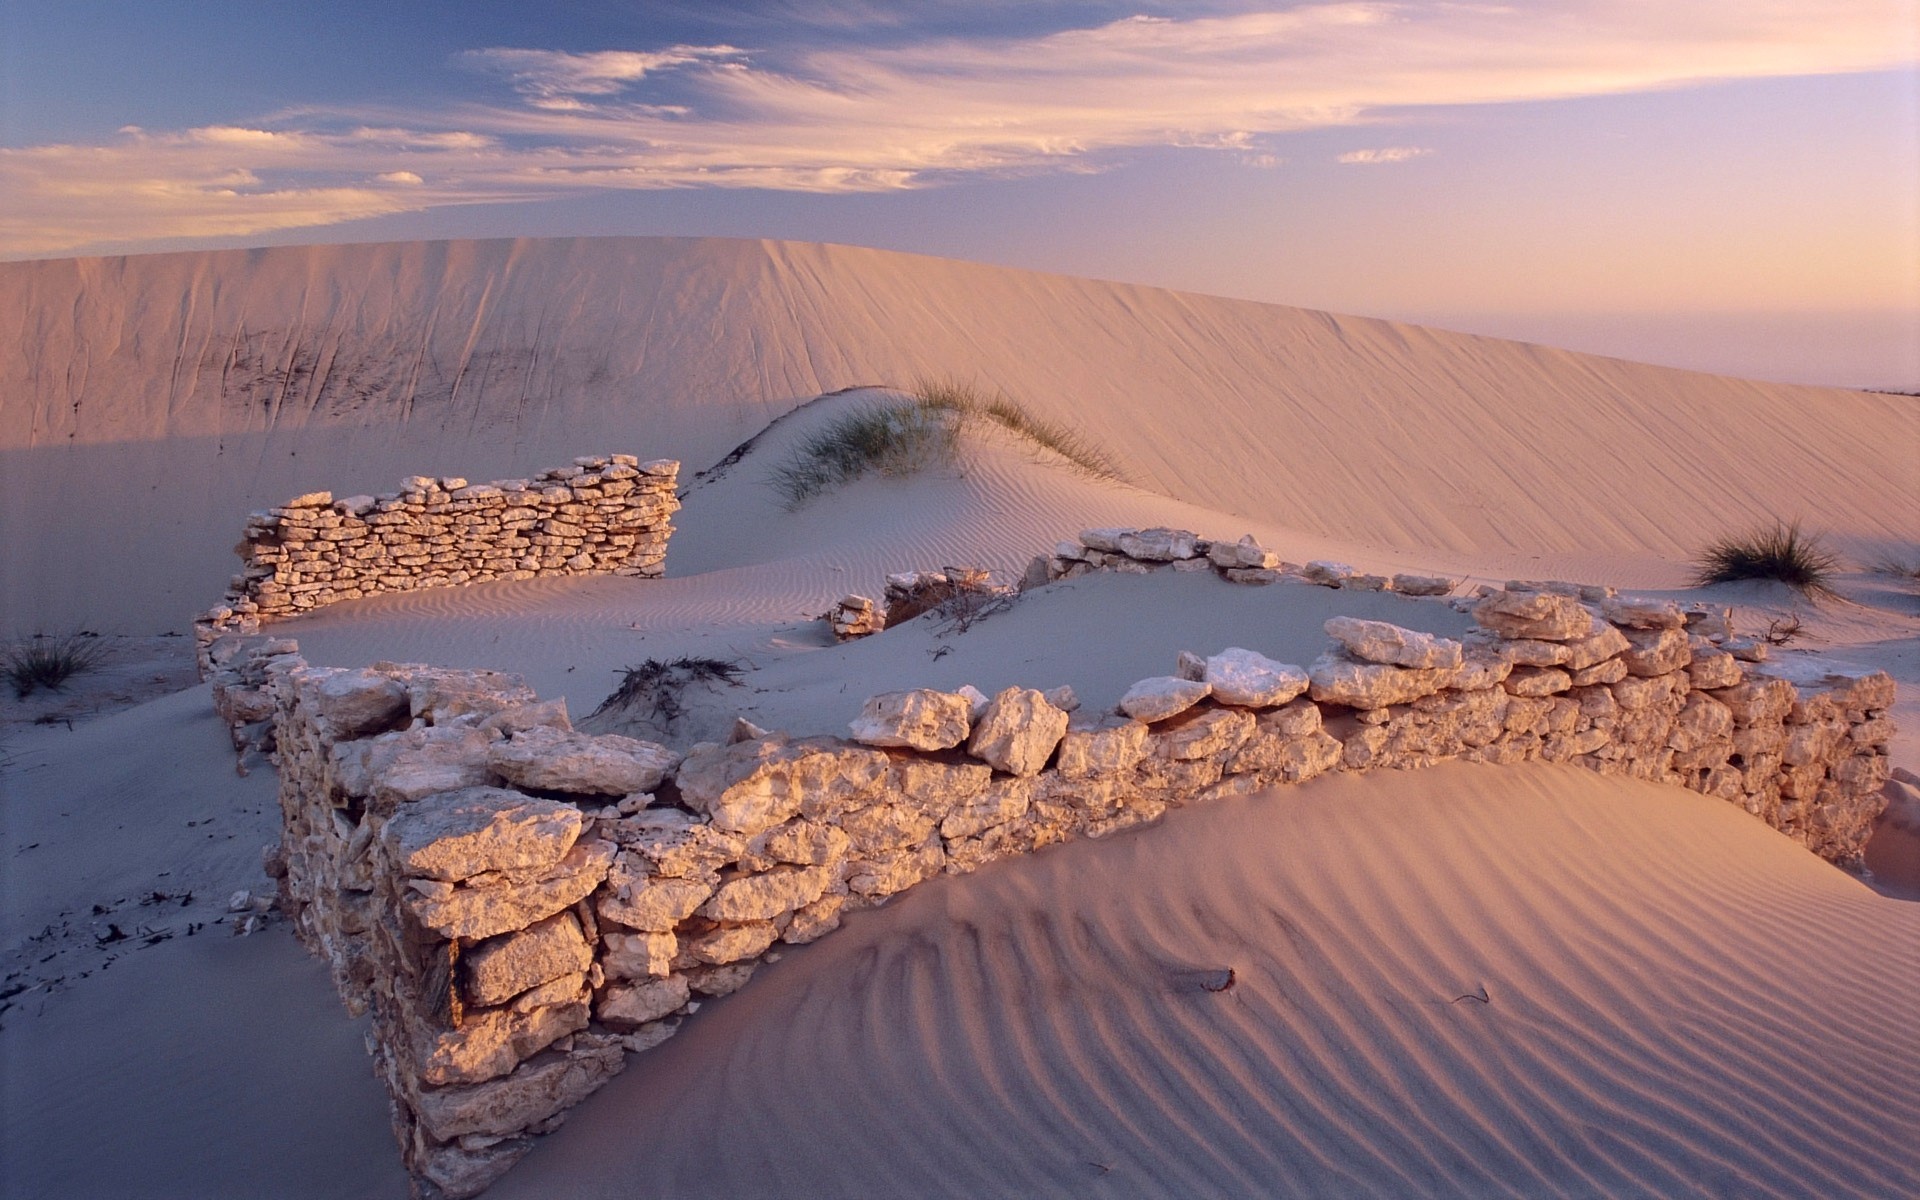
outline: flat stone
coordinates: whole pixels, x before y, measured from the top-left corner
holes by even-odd
[[[1324,622],[1323,630],[1342,645],[1351,656],[1362,661],[1416,668],[1449,668],[1459,666],[1464,660],[1463,645],[1455,640],[1406,629],[1384,622],[1345,616],[1336,616]]]
[[[944,818],[940,826],[941,835],[950,839],[971,837],[1025,815],[1030,807],[1033,788],[1028,780],[1017,777],[1001,780],[958,806]]]
[[[669,1016],[684,1006],[690,998],[690,985],[684,976],[675,975],[668,978],[631,985],[615,985],[607,987],[593,1010],[595,1019],[613,1030],[628,1030]]]
[[[711,965],[722,965],[756,957],[769,948],[779,935],[777,927],[769,921],[758,921],[719,927],[688,941],[685,948],[696,960]]]
[[[1056,766],[1058,774],[1066,778],[1079,779],[1130,772],[1146,753],[1148,726],[1140,722],[1130,721],[1112,728],[1095,730],[1070,730],[1061,741]]]
[[[456,886],[442,896],[411,894],[406,901],[421,923],[448,938],[479,939],[521,929],[575,904],[593,892],[605,877],[616,847],[610,842],[596,839],[578,842],[555,867],[520,881],[510,873],[501,873],[500,881],[470,886]]]
[[[1665,600],[1643,599],[1628,597],[1614,597],[1600,601],[1601,616],[1612,625],[1636,629],[1678,629],[1686,626],[1686,614],[1676,602]]]
[[[663,932],[670,931],[681,921],[692,915],[713,892],[715,885],[696,879],[670,878],[620,877],[608,893],[598,898],[595,909],[603,919],[638,930]]]
[[[530,988],[568,974],[588,969],[594,956],[573,913],[563,911],[520,931],[491,938],[468,949],[459,960],[464,980],[463,989],[470,1003],[482,1006],[497,1005]]]
[[[1201,679],[1210,686],[1212,697],[1224,704],[1250,708],[1268,708],[1287,703],[1306,691],[1309,681],[1305,670],[1297,666],[1278,662],[1256,652],[1238,647],[1230,647],[1204,660]]]
[[[995,697],[973,730],[966,747],[970,754],[1000,771],[1019,776],[1030,776],[1041,772],[1069,727],[1069,714],[1053,705],[1042,692],[1031,689],[1010,686]]]
[[[1320,656],[1308,669],[1311,698],[1315,701],[1340,704],[1360,709],[1380,709],[1396,704],[1404,704],[1437,691],[1451,680],[1448,670],[1408,668],[1386,664],[1358,662],[1337,653]]]
[[[1550,667],[1517,666],[1502,685],[1510,695],[1532,698],[1554,695],[1569,690],[1573,685],[1572,676],[1566,671]]]
[[[1553,592],[1509,590],[1490,594],[1473,607],[1472,614],[1479,624],[1504,637],[1564,641],[1587,637],[1595,632],[1596,620],[1576,597]]]
[[[1611,625],[1602,625],[1597,632],[1588,637],[1571,640],[1564,643],[1568,653],[1562,665],[1571,671],[1580,671],[1617,657],[1631,648],[1631,644],[1619,629]]]
[[[600,935],[603,951],[601,964],[607,978],[614,980],[642,980],[650,978],[664,978],[671,973],[673,961],[679,950],[678,938],[672,933],[653,931],[631,933],[607,930]]]
[[[751,836],[803,812],[812,817],[828,817],[877,796],[887,775],[889,760],[882,752],[822,739],[788,741],[779,737],[721,747],[694,747],[682,764],[677,778],[684,804],[707,815],[719,829]]]
[[[560,862],[577,840],[584,822],[579,808],[494,787],[470,787],[426,797],[403,807],[386,823],[381,837],[403,872],[416,877],[456,882],[485,872],[507,870],[544,870]]]
[[[851,739],[866,745],[880,747],[900,747],[928,751],[952,748],[967,740],[972,718],[970,699],[965,695],[926,689],[881,693],[867,699],[860,714],[850,725]]]
[[[1208,557],[1213,565],[1223,570],[1276,570],[1281,564],[1280,556],[1259,546],[1251,534],[1244,536],[1237,543],[1213,542],[1208,550]]]
[[[818,898],[832,881],[828,867],[794,867],[788,866],[738,878],[722,885],[699,911],[709,919],[731,922],[770,920],[794,911]]]
[[[1150,752],[1158,757],[1179,760],[1222,758],[1238,749],[1254,733],[1255,721],[1253,714],[1242,709],[1209,707],[1180,714],[1154,726],[1149,737]]]
[[[415,1113],[427,1133],[437,1141],[447,1141],[469,1134],[508,1137],[580,1102],[614,1076],[624,1065],[624,1051],[616,1041],[606,1045],[594,1044],[565,1055],[544,1055],[522,1064],[509,1076],[479,1084],[419,1091],[415,1099]]]
[[[1391,576],[1391,590],[1409,596],[1443,596],[1451,593],[1458,585],[1458,581],[1451,578],[1402,573]]]
[[[584,995],[572,1001],[525,1012],[502,1009],[469,1011],[459,1030],[438,1034],[422,1057],[421,1079],[433,1086],[480,1083],[503,1075],[562,1037],[588,1027],[589,1008]]]
[[[679,763],[679,755],[663,745],[613,734],[591,735],[540,725],[520,731],[489,749],[488,766],[511,783],[524,787],[563,792],[621,796],[654,791]]]
[[[408,697],[406,689],[390,676],[368,669],[335,671],[315,680],[312,672],[303,680],[299,692],[302,701],[323,725],[334,740],[354,739],[374,730],[383,729],[407,715]]]
[[[1129,717],[1149,723],[1165,719],[1187,710],[1211,694],[1211,686],[1204,682],[1168,677],[1154,677],[1134,683],[1119,701],[1119,708]]]
[[[1350,565],[1329,560],[1314,560],[1307,563],[1302,570],[1302,575],[1308,582],[1329,587],[1340,587],[1348,579],[1355,575],[1355,569]]]
[[[1197,552],[1198,535],[1188,531],[1157,527],[1120,534],[1115,540],[1114,548],[1131,558],[1146,561],[1167,562],[1194,558]]]
[[[1688,637],[1680,626],[1627,630],[1624,634],[1631,646],[1620,656],[1630,674],[1645,677],[1664,675],[1683,668],[1691,661],[1692,653]]]

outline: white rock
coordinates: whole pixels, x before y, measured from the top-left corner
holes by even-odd
[[[1337,615],[1323,624],[1325,632],[1343,645],[1350,655],[1363,661],[1418,668],[1450,668],[1460,665],[1464,658],[1462,644],[1455,640],[1406,629],[1384,622]]]
[[[974,729],[968,743],[968,752],[999,770],[1018,776],[1032,776],[1042,770],[1068,728],[1068,714],[1050,703],[1040,691],[1010,686],[996,696]]]
[[[1158,527],[1123,534],[1116,539],[1117,549],[1131,558],[1145,561],[1168,562],[1193,558],[1197,552],[1198,536],[1189,531]]]
[[[1185,711],[1211,694],[1211,686],[1204,682],[1170,677],[1154,677],[1136,682],[1120,700],[1119,707],[1127,716],[1149,723],[1166,719]]]
[[[1237,647],[1230,647],[1204,660],[1202,679],[1209,687],[1212,696],[1224,704],[1257,708],[1277,707],[1299,696],[1310,686],[1307,671],[1297,666],[1278,662],[1251,650]]]
[[[966,740],[970,731],[972,702],[966,695],[927,689],[877,694],[867,700],[860,715],[849,725],[852,739],[863,744],[878,747],[903,747],[927,751],[951,748]]]
[[[1326,560],[1314,560],[1306,564],[1302,571],[1303,577],[1312,583],[1332,587],[1339,587],[1355,574],[1355,569],[1347,564]]]

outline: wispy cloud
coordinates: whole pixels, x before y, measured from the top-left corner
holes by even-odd
[[[1394,164],[1433,154],[1430,148],[1398,146],[1357,150],[1338,155],[1336,161],[1342,164]]]
[[[527,199],[592,190],[708,186],[839,192],[925,187],[968,174],[1100,169],[1133,148],[1175,146],[1230,153],[1250,165],[1269,165],[1287,132],[1384,121],[1383,114],[1436,105],[1472,105],[1642,91],[1728,79],[1884,69],[1913,62],[1915,51],[1886,0],[1699,0],[1686,4],[1551,0],[1519,6],[1427,0],[1355,0],[1182,19],[1136,17],[1034,37],[899,39],[879,48],[747,51],[724,45],[587,53],[495,47],[460,54],[455,65],[506,84],[427,110],[305,108],[220,126],[165,132],[126,130],[101,143],[0,149],[0,252],[19,255],[170,238],[248,235],[444,205]],[[1393,162],[1414,152],[1403,146],[1341,156],[1344,162]]]

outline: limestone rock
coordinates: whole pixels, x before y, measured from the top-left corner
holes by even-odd
[[[1281,565],[1280,556],[1259,546],[1249,533],[1242,537],[1237,543],[1213,542],[1209,549],[1208,556],[1213,565],[1222,570],[1275,570]]]
[[[1193,558],[1197,552],[1198,537],[1192,532],[1161,527],[1122,533],[1114,539],[1114,548],[1131,558],[1144,561],[1167,562]]]
[[[999,770],[1018,776],[1034,776],[1045,767],[1068,727],[1068,714],[1051,704],[1043,693],[1032,689],[1009,687],[996,696],[974,729],[967,745],[968,752]]]
[[[568,974],[585,970],[592,964],[593,954],[573,913],[563,911],[524,930],[491,938],[469,949],[461,958],[465,994],[471,1003],[482,1006],[497,1005],[530,988]]]
[[[1080,533],[1080,540],[1083,545],[1094,550],[1116,553],[1120,552],[1120,538],[1135,531],[1124,528],[1098,528],[1085,530]]]
[[[1150,723],[1165,719],[1187,710],[1212,693],[1208,683],[1169,677],[1155,677],[1135,682],[1119,701],[1120,710],[1133,719]]]
[[[1678,604],[1671,601],[1625,597],[1615,597],[1600,601],[1601,616],[1612,625],[1635,629],[1680,629],[1687,625],[1686,615]]]
[[[757,852],[774,861],[803,866],[814,866],[837,863],[846,855],[850,842],[848,835],[837,826],[796,819],[763,834],[756,848]],[[946,772],[956,776],[965,771],[971,779],[977,775],[977,786],[984,786],[991,773],[986,767],[946,767]],[[909,759],[895,765],[896,771],[910,763],[915,765],[942,766]]]
[[[458,1031],[444,1032],[434,1039],[422,1057],[421,1079],[434,1086],[478,1083],[504,1075],[520,1063],[565,1036],[588,1027],[589,1009],[584,996],[572,1001],[523,1013],[503,1008],[469,1012]]]
[[[603,932],[601,939],[604,950],[602,964],[606,977],[615,980],[640,980],[665,977],[671,973],[671,964],[679,949],[677,936],[669,932],[649,932],[629,933]]]
[[[1397,573],[1391,577],[1391,587],[1393,591],[1410,596],[1443,596],[1451,593],[1458,585],[1458,581],[1450,578],[1401,573]]]
[[[1595,632],[1595,619],[1576,597],[1549,592],[1515,591],[1509,590],[1490,594],[1473,607],[1472,613],[1477,623],[1504,637],[1564,641],[1587,637]]]
[[[1624,634],[1631,646],[1621,657],[1631,675],[1646,677],[1664,675],[1685,667],[1691,660],[1692,655],[1689,641],[1682,628],[1675,627],[1656,627],[1647,629],[1631,629]]]
[[[1687,669],[1693,688],[1705,690],[1731,687],[1740,683],[1744,677],[1744,672],[1734,655],[1721,651],[1707,653],[1695,651]]]
[[[415,1112],[427,1134],[443,1142],[471,1133],[505,1138],[580,1102],[614,1076],[624,1065],[624,1052],[616,1041],[606,1045],[595,1044],[566,1055],[542,1055],[523,1064],[506,1077],[479,1084],[420,1091],[415,1100]]]
[[[570,732],[549,726],[538,726],[520,731],[489,750],[488,766],[508,781],[523,787],[565,792],[621,796],[652,791],[678,766],[679,756],[663,745],[612,734],[593,735]]]
[[[1439,690],[1450,678],[1445,670],[1407,668],[1386,664],[1357,662],[1336,653],[1320,656],[1309,668],[1310,696],[1316,701],[1340,704],[1360,709],[1380,709],[1396,704],[1404,704]]]
[[[1253,714],[1242,709],[1208,707],[1179,714],[1155,726],[1149,737],[1149,752],[1159,757],[1177,760],[1224,758],[1232,754],[1254,733],[1255,721]]]
[[[867,699],[860,714],[850,725],[852,740],[875,747],[902,747],[928,751],[952,748],[967,740],[972,716],[969,698],[961,694],[923,689],[878,694]]]
[[[1504,654],[1508,660],[1517,666],[1543,667],[1558,666],[1567,663],[1572,656],[1568,644],[1564,643],[1529,639],[1498,639],[1491,646],[1494,652]]]
[[[1298,666],[1280,663],[1256,652],[1238,647],[1230,647],[1205,660],[1201,679],[1211,688],[1211,696],[1223,704],[1252,708],[1276,707],[1294,699],[1306,690],[1309,682],[1306,672]]]
[[[788,740],[779,737],[722,747],[706,746],[690,750],[677,777],[684,804],[707,815],[722,830],[751,836],[805,811],[808,816],[827,818],[878,795],[890,764],[885,754],[824,739]]]
[[[1323,627],[1327,634],[1341,643],[1349,655],[1362,661],[1425,669],[1458,667],[1464,661],[1463,648],[1459,641],[1405,629],[1385,622],[1338,615],[1327,620]]]
[[[616,848],[611,842],[595,839],[578,842],[559,863],[541,873],[490,872],[440,895],[410,895],[407,902],[421,923],[448,938],[479,939],[523,928],[575,904],[591,893],[605,877]]]
[[[1056,769],[1062,777],[1076,779],[1129,772],[1146,753],[1148,726],[1140,722],[1130,721],[1112,728],[1096,730],[1072,730],[1065,735],[1060,745]]]
[[[714,891],[714,885],[695,879],[665,878],[642,878],[622,880],[597,900],[596,910],[602,918],[637,930],[661,932],[671,931],[680,921],[693,914]]]
[[[1566,691],[1573,686],[1573,679],[1568,672],[1556,668],[1520,666],[1515,668],[1502,685],[1512,695],[1531,698],[1549,696]]]
[[[583,817],[576,807],[499,788],[471,787],[427,797],[401,808],[386,824],[381,836],[403,871],[416,877],[455,882],[489,871],[548,869],[562,860],[581,832]]]
[[[336,671],[302,688],[303,702],[311,706],[316,716],[335,740],[351,739],[388,726],[407,714],[408,696],[406,689],[389,676],[369,669]]]
[[[1568,655],[1563,664],[1569,671],[1581,671],[1623,654],[1631,648],[1631,644],[1620,630],[1611,625],[1602,625],[1598,631],[1589,637],[1564,642]]]
[[[958,806],[944,818],[940,825],[940,835],[950,839],[970,837],[1023,816],[1030,807],[1033,788],[1028,779],[1017,777],[1013,779],[1000,780]]]
[[[777,918],[819,898],[831,881],[829,868],[821,867],[779,867],[758,874],[742,876],[722,885],[699,911],[710,919],[727,922],[762,921]]]
[[[692,939],[686,945],[687,951],[700,962],[712,965],[722,965],[756,957],[767,949],[779,935],[777,927],[769,921],[755,921],[736,925],[724,925]]]
[[[1309,582],[1325,586],[1338,588],[1348,579],[1355,575],[1355,569],[1350,565],[1329,560],[1315,560],[1307,563],[1302,570],[1302,576]]]
[[[639,984],[607,987],[594,1008],[594,1018],[609,1028],[617,1030],[631,1029],[671,1015],[685,1005],[690,998],[690,985],[684,976],[675,976]]]

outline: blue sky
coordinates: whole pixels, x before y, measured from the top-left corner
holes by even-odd
[[[709,234],[849,242],[1441,324],[1737,373],[1868,386],[1920,387],[1920,0],[1551,0],[1509,5],[1412,0],[1303,3],[760,3],[756,4],[143,2],[0,0],[0,255],[11,258],[319,241],[561,234]]]

